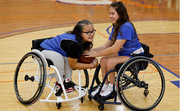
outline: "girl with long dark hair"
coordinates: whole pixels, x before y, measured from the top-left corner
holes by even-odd
[[[60,73],[60,75],[63,80],[63,75],[65,75],[64,80],[64,85],[67,92],[71,92],[74,90],[73,85],[74,85],[71,81],[72,69],[84,69],[93,68],[97,67],[98,63],[98,62],[95,58],[94,62],[90,63],[91,64],[79,63],[78,60],[79,56],[82,55],[84,50],[89,50],[92,48],[93,44],[92,44],[94,36],[96,30],[95,30],[93,25],[90,21],[86,20],[83,20],[78,22],[72,31],[67,31],[66,33],[59,35],[51,39],[48,39],[42,42],[40,45],[44,50],[42,52],[46,58],[51,60]],[[62,89],[59,81],[57,75],[56,76],[56,91],[55,95],[58,96],[60,96],[62,92]]]
[[[100,61],[100,64],[102,73],[102,77],[104,78],[108,70],[115,69],[115,66],[120,63],[123,63],[133,56],[130,55],[133,54],[143,54],[144,51],[140,43],[134,26],[130,20],[129,19],[129,18],[126,7],[124,5],[121,1],[118,2],[114,2],[110,4],[109,11],[109,15],[112,22],[112,26],[113,26],[111,33],[108,40],[102,45],[89,51],[86,51],[86,54],[90,57],[98,57],[103,56]],[[105,82],[105,83],[102,88],[100,95],[105,97],[105,98],[111,95],[114,90],[115,80],[115,73],[113,72],[109,74],[110,84],[107,79]],[[93,90],[92,95],[94,95],[98,92],[100,87],[98,87],[94,92]]]

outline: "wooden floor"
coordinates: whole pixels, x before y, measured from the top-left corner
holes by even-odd
[[[23,55],[30,51],[31,47],[31,43],[32,39],[51,37],[61,34],[68,30],[71,30],[78,21],[83,19],[87,19],[93,22],[96,30],[97,30],[94,41],[94,47],[103,44],[109,36],[111,25],[108,13],[108,5],[102,4],[109,1],[107,0],[91,0],[94,5],[68,3],[60,2],[57,0],[31,0],[27,1],[21,0],[0,0],[0,90],[0,96],[1,100],[0,105],[0,109],[4,111],[37,111],[41,110],[48,111],[48,110],[55,111],[57,110],[55,103],[37,102],[33,105],[27,106],[22,105],[17,99],[14,92],[13,83],[14,72],[17,64]],[[179,68],[179,0],[120,0],[126,5],[131,20],[134,24],[137,30],[138,35],[141,42],[150,45],[150,52],[155,55],[153,59],[162,67],[166,80],[166,89],[164,97],[160,104],[153,110],[156,111],[179,111],[179,102],[180,98],[179,93],[180,86],[178,86],[180,81]],[[98,111],[97,104],[94,100],[89,101],[86,94],[84,103],[81,103],[80,100],[76,100],[68,102],[64,102],[60,110],[77,111],[85,111],[83,110],[92,111]],[[125,111],[130,111],[122,105],[115,105],[107,104],[104,110]],[[88,70],[90,75],[90,84],[95,70]],[[102,5],[96,4],[96,1],[100,1]],[[84,2],[88,0],[80,0]]]

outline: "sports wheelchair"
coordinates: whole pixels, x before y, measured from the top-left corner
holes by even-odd
[[[44,89],[46,89],[45,86],[47,86],[50,90],[49,89],[49,94],[44,92],[47,97],[44,99],[40,99],[40,101],[47,102],[52,102],[56,103],[57,108],[60,109],[61,105],[61,102],[72,101],[70,100],[80,99],[82,103],[84,99],[84,97],[87,93],[88,89],[89,81],[88,71],[86,69],[84,70],[73,70],[72,79],[72,83],[73,81],[75,85],[74,87],[75,91],[72,92],[73,94],[66,93],[65,86],[64,88],[63,82],[60,83],[62,87],[63,91],[63,92],[59,98],[54,95],[55,91],[55,86],[54,88],[55,83],[51,81],[55,78],[55,73],[57,74],[60,81],[62,81],[62,79],[57,69],[53,64],[51,60],[45,58],[41,51],[40,44],[46,39],[50,39],[53,37],[49,38],[48,38],[32,40],[32,45],[31,52],[28,53],[24,55],[17,65],[15,72],[14,79],[14,88],[17,98],[21,103],[25,105],[29,105],[34,103],[39,99],[41,95],[44,97],[42,94]]]
[[[115,68],[107,72],[102,82],[102,78],[100,75],[101,72],[100,65],[96,68],[94,76],[89,90],[88,91],[88,97],[91,101],[93,99],[100,104],[98,106],[99,110],[104,110],[104,104],[121,104],[121,102],[128,108],[134,111],[134,110],[141,111],[145,111],[150,110],[154,108],[159,104],[163,97],[165,90],[165,79],[162,71],[156,62],[151,59],[153,56],[149,51],[149,46],[142,43],[141,43],[144,50],[145,51],[143,55],[132,55],[133,57],[128,60],[124,63],[122,64],[117,64]],[[115,87],[115,91],[113,91],[109,97],[103,97],[99,94],[103,86],[105,81],[108,77],[108,75],[112,72],[116,72],[115,81],[116,79]],[[98,93],[93,96],[91,94],[100,84],[100,88],[98,92]],[[117,95],[119,99],[118,101],[117,99]],[[96,81],[96,86],[95,84]]]

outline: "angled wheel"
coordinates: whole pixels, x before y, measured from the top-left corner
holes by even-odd
[[[62,103],[56,103],[57,108],[60,109],[62,107]]]
[[[46,77],[46,69],[45,64],[43,60],[38,54],[33,52],[30,52],[23,56],[23,57],[19,62],[16,68],[15,74],[14,77],[14,88],[16,95],[18,99],[21,103],[26,105],[35,103],[38,100],[42,93],[45,85]]]
[[[104,104],[100,105],[102,104],[98,105],[98,109],[100,110],[104,110]]]
[[[89,77],[87,69],[83,70],[81,70],[81,86],[83,88],[87,88],[89,85]],[[79,72],[80,70],[73,70],[72,75],[72,81],[75,85],[79,85]]]
[[[122,65],[122,66],[118,72],[117,80],[116,82],[117,86],[116,87],[118,96],[125,106],[131,109],[132,110],[145,111],[150,110],[157,106],[162,99],[165,89],[165,79],[163,73],[157,63],[150,59],[149,58],[140,56],[141,57],[134,57],[130,59]]]
[[[95,78],[97,85],[99,85],[103,82],[101,81],[102,79],[101,75],[100,77],[101,71],[101,69],[100,64],[96,67],[95,74]]]

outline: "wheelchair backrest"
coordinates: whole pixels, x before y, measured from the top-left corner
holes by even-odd
[[[151,58],[154,56],[149,52],[149,46],[145,44],[141,43],[142,46],[144,50],[144,55],[136,55],[136,54],[131,56],[134,56],[132,57],[139,56],[145,56]],[[147,68],[148,64],[147,62],[140,61],[139,63],[138,61],[138,64],[133,64],[132,65],[133,68],[134,66],[135,65],[137,66],[138,65],[138,69],[139,68],[138,70],[144,70]],[[118,63],[115,67],[116,70],[119,70],[123,63],[119,64]],[[127,70],[129,71],[132,69],[128,68]]]
[[[144,56],[152,58],[153,56],[149,51],[150,49],[148,45],[141,43],[142,46],[144,50]]]
[[[42,51],[44,49],[40,47],[40,45],[44,40],[48,39],[52,39],[54,37],[50,37],[48,38],[38,39],[32,40],[32,45],[31,50],[34,49],[39,49],[37,50]],[[49,68],[51,64],[52,66],[53,64],[53,62],[49,59],[46,58],[46,59],[48,66]]]
[[[41,51],[42,49],[40,46],[40,45],[44,40],[48,39],[52,39],[54,37],[50,37],[48,38],[38,39],[32,40],[32,44],[31,51],[33,49],[37,49]]]

